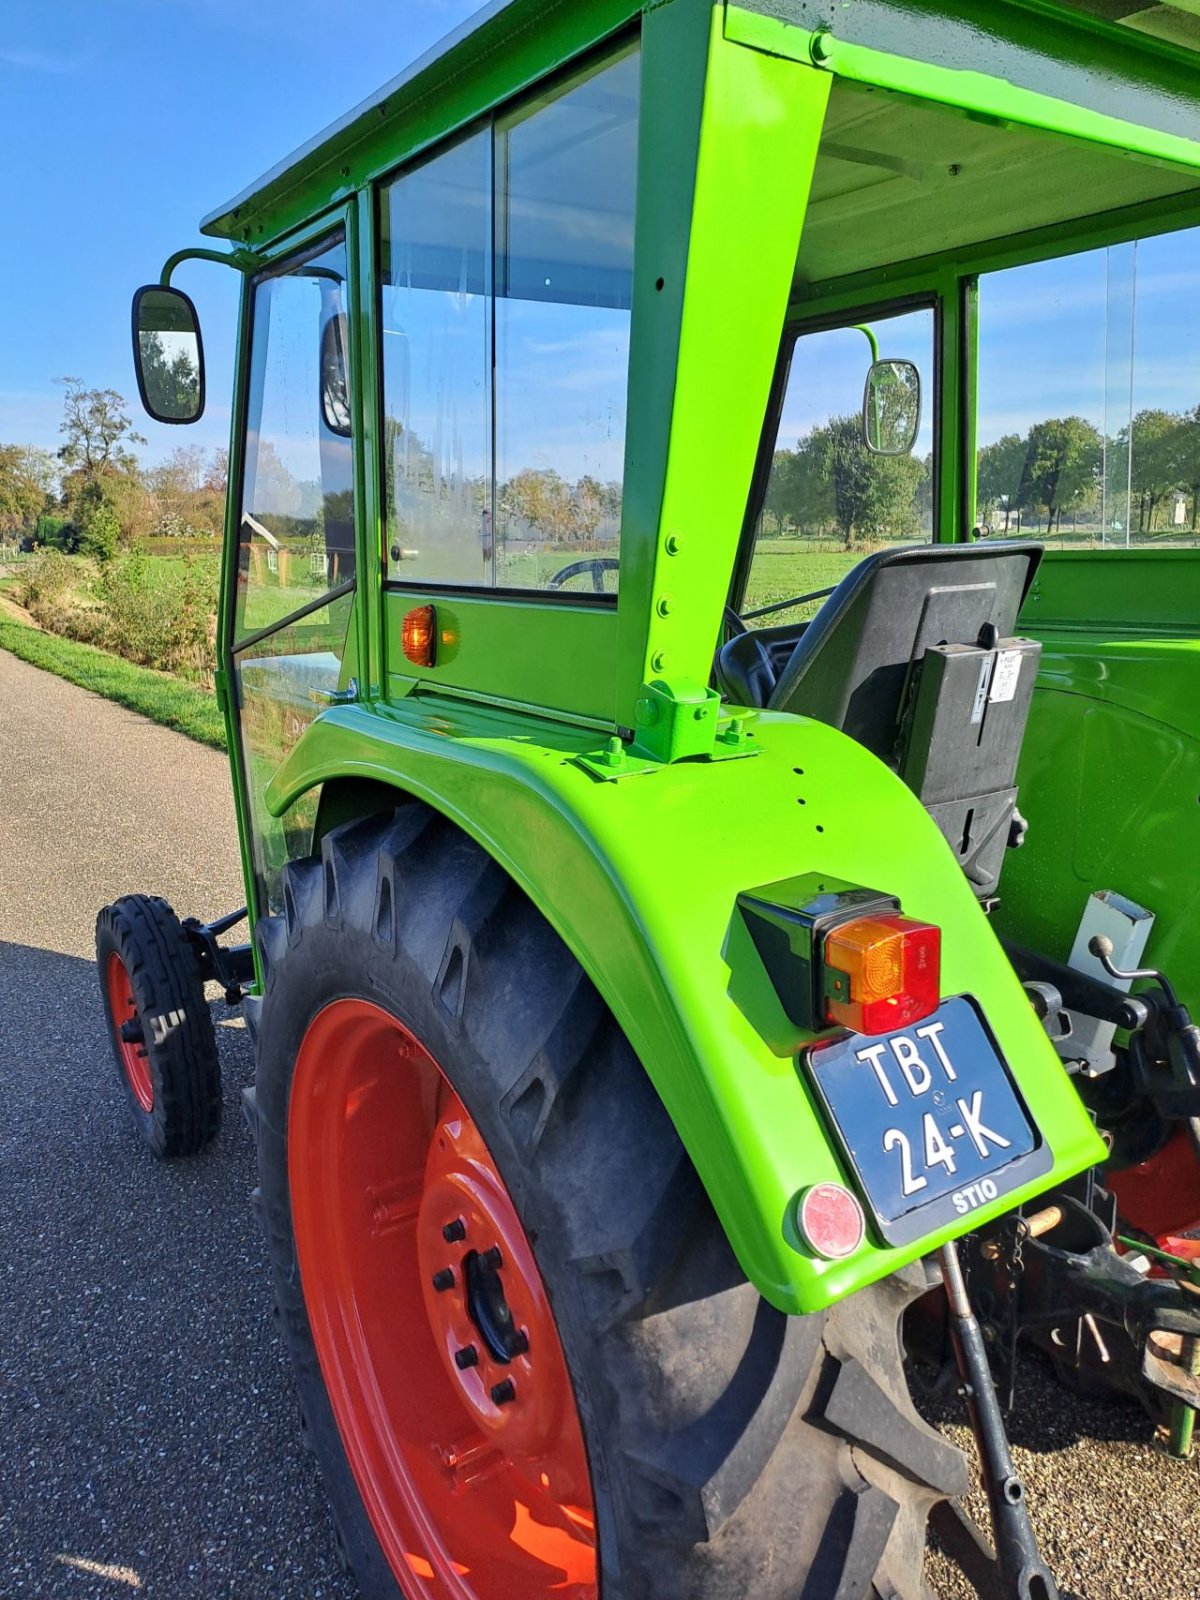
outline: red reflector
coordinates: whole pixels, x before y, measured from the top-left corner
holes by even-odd
[[[424,605],[412,609],[405,614],[402,624],[402,647],[404,655],[411,663],[432,668],[436,659],[437,630],[436,611],[433,605]]]
[[[815,1254],[830,1260],[842,1259],[854,1253],[862,1243],[865,1233],[865,1218],[857,1198],[842,1185],[832,1182],[822,1182],[812,1186],[801,1195],[797,1205],[797,1224],[802,1239]]]
[[[897,914],[887,913],[854,920],[833,928],[826,937],[823,950],[826,1019],[868,1036],[878,1034],[916,1022],[936,1011],[940,998],[940,928]]]

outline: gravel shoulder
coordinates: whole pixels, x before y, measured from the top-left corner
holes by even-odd
[[[104,1034],[92,956],[94,914],[104,902],[135,889],[164,893],[182,914],[214,915],[240,903],[241,887],[227,765],[223,756],[0,653],[0,969],[6,1001],[0,1033],[0,1479],[0,1595],[6,1600],[109,1600],[126,1593],[173,1600],[353,1600],[354,1588],[341,1576],[322,1489],[300,1437],[284,1353],[271,1326],[265,1255],[249,1205],[255,1162],[238,1103],[253,1066],[240,1020],[217,1008],[225,1085],[224,1128],[214,1145],[196,1161],[159,1165],[138,1142],[126,1114]],[[1200,1587],[1200,1465],[1169,1460],[1137,1407],[1068,1394],[1033,1353],[1026,1357],[1010,1433],[1045,1555],[1068,1600],[1193,1600]],[[935,1555],[930,1576],[938,1600],[969,1600],[969,1589]],[[938,1418],[956,1442],[971,1448],[952,1399]]]

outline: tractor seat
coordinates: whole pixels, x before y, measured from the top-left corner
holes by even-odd
[[[899,773],[937,821],[981,897],[994,891],[1010,834],[1017,843],[1023,825],[1016,810],[1015,776],[1041,645],[1011,636],[1043,551],[1036,541],[1006,541],[964,545],[924,545],[883,550],[863,560],[845,577],[809,624],[739,636],[722,647],[717,662],[717,681],[732,700],[817,719],[845,731]]]

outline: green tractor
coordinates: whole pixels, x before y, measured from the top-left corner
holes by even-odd
[[[1049,1598],[986,1358],[1033,1339],[1079,1382],[1103,1373],[1161,1417],[1192,1414],[1200,1300],[1150,1260],[1200,1218],[1195,827],[1200,786],[1200,539],[1181,464],[1168,529],[1131,528],[1146,425],[1131,414],[1138,287],[1122,263],[1200,221],[1200,63],[1194,19],[1168,5],[906,0],[496,0],[465,28],[203,224],[222,249],[180,251],[133,304],[141,398],[158,421],[193,422],[205,401],[200,327],[171,273],[187,257],[223,261],[243,280],[217,666],[239,822],[247,906],[206,924],[134,895],[100,913],[97,955],[114,1048],[136,1121],[158,1155],[195,1152],[217,1128],[221,1083],[204,983],[241,1002],[257,1051],[248,1110],[276,1303],[347,1562],[373,1600],[774,1600],[921,1597],[928,1524],[982,1594]],[[1054,395],[1064,362],[1013,340],[1093,306],[1103,338],[1102,429],[1077,415],[998,435],[1006,384]],[[922,1361],[965,1385],[991,1509],[990,1541],[965,1518],[966,1458],[917,1415],[909,1378]]]

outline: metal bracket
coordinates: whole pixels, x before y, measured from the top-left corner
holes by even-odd
[[[213,981],[223,986],[226,1005],[238,1005],[245,996],[246,988],[255,981],[252,948],[247,944],[224,948],[217,943],[218,937],[246,917],[248,911],[244,906],[206,925],[195,917],[183,919],[182,928],[193,950],[202,982]]]
[[[628,745],[618,735],[611,736],[602,752],[575,757],[575,763],[596,778],[607,782],[659,772],[664,765],[689,758],[707,763],[757,755],[762,752],[752,728],[758,713],[730,707],[723,717],[715,691],[704,690],[705,699],[681,700],[661,694],[662,685],[647,686],[637,705],[639,725],[644,714],[650,720],[642,726],[658,731],[657,749],[674,753],[657,754],[653,744],[649,747],[639,728]],[[700,731],[697,735],[686,723],[689,707],[692,721]]]

